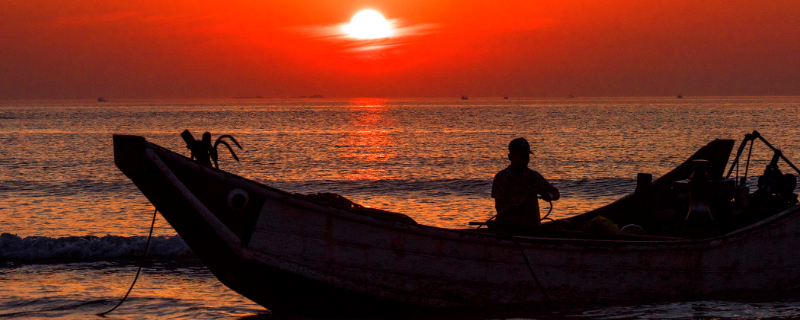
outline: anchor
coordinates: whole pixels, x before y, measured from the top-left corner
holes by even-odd
[[[210,167],[212,159],[216,169],[219,169],[218,161],[219,157],[218,148],[220,144],[226,146],[232,156],[237,162],[240,161],[230,145],[224,139],[230,139],[239,149],[243,149],[233,136],[226,134],[218,137],[213,145],[211,143],[212,138],[210,132],[203,133],[201,140],[195,140],[195,139],[187,128],[180,135],[187,144],[187,148],[191,151],[191,159],[195,160],[198,164]]]

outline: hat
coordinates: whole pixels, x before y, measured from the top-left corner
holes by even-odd
[[[512,140],[509,144],[508,148],[510,153],[513,154],[524,153],[531,154],[533,153],[530,148],[530,146],[527,140],[523,138],[517,138]]]

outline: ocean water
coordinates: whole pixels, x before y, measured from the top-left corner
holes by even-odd
[[[136,272],[154,208],[114,165],[111,138],[114,133],[140,135],[157,144],[189,155],[179,133],[188,128],[196,137],[208,130],[214,137],[231,133],[245,149],[235,151],[242,162],[237,162],[225,151],[221,152],[220,168],[292,192],[335,192],[363,205],[403,213],[424,224],[448,228],[466,228],[469,221],[482,221],[495,214],[489,194],[493,175],[508,164],[506,145],[512,138],[527,137],[535,153],[530,165],[561,190],[563,199],[554,203],[552,218],[571,216],[608,203],[634,190],[639,171],[661,176],[714,138],[742,139],[744,134],[757,130],[790,159],[800,164],[800,97],[673,97],[665,98],[455,99],[257,99],[144,101],[0,101],[0,285],[0,318],[85,318],[113,307],[126,292]],[[128,300],[108,318],[206,318],[269,317],[269,311],[221,285],[198,259],[159,215],[142,275]],[[526,312],[471,314],[472,318],[578,318],[598,319],[711,317],[716,318],[800,317],[800,302],[788,298],[780,301],[690,301],[643,305],[571,306]],[[763,145],[755,144],[750,176],[759,175],[772,155]],[[435,314],[432,318],[448,318],[457,314]]]

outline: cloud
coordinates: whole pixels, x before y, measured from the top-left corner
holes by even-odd
[[[351,52],[359,51],[357,52],[380,50],[394,48],[412,43],[417,38],[434,33],[441,29],[439,25],[430,23],[413,23],[405,21],[401,19],[388,19],[387,21],[392,27],[392,34],[390,37],[378,39],[355,39],[349,36],[345,31],[345,27],[349,23],[342,23],[330,25],[318,25],[302,26],[289,28],[290,31],[308,40],[325,41],[340,46],[342,51]]]
[[[433,33],[441,29],[440,25],[429,23],[408,23],[403,21],[399,19],[392,19],[388,21],[393,25],[394,31],[394,37],[405,37],[422,36]]]

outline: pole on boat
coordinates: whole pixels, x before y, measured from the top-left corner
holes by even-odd
[[[737,165],[741,155],[748,142],[752,142],[755,138],[755,134],[759,133],[758,132],[754,130],[754,134],[745,134],[745,138],[744,139],[740,145],[737,151],[736,156],[726,176],[727,180],[730,176],[735,166]],[[751,147],[752,149],[752,145],[751,143]],[[749,161],[748,159],[748,163],[749,165]],[[737,173],[738,175],[738,170]]]
[[[763,142],[776,154],[788,164],[792,168],[800,175],[800,170],[787,158],[783,154],[780,150],[776,148],[765,139],[758,131],[754,130],[751,134],[746,134],[744,139],[738,148],[736,156],[726,176],[726,179],[729,178],[734,168],[738,162],[743,151],[748,142],[751,142],[751,150],[752,148],[752,142],[757,138]]]
[[[752,133],[763,142],[771,149],[782,159],[799,174],[800,174],[800,169],[797,168],[789,159],[784,156],[780,149],[778,149],[774,147],[756,131]]]

